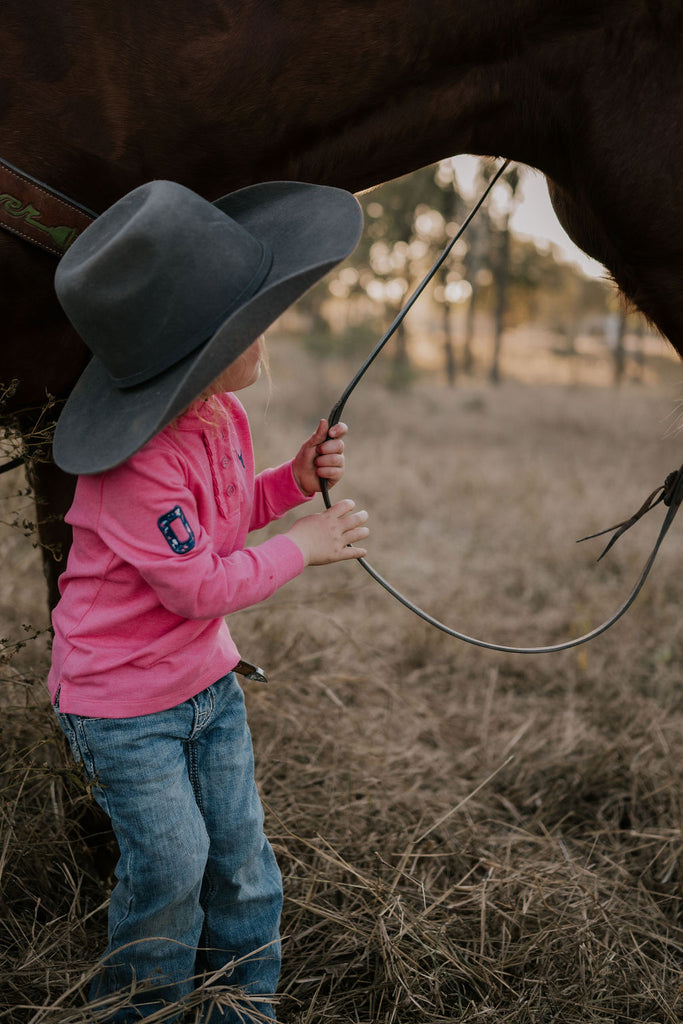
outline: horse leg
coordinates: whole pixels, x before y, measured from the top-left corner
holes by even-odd
[[[58,578],[65,565],[71,541],[71,530],[63,519],[73,499],[76,477],[65,473],[56,466],[44,445],[37,445],[30,435],[25,440],[27,477],[33,490],[36,508],[36,522],[43,558],[43,566],[48,586],[48,596],[50,611],[54,608],[59,598]],[[92,798],[84,802],[81,789],[71,789],[67,781],[67,798],[72,810],[67,822],[67,833],[69,841],[82,848],[98,876],[105,881],[110,877],[118,857],[118,848],[109,819]],[[71,757],[66,739],[62,736],[66,759]]]
[[[49,610],[53,609],[59,600],[58,579],[65,565],[71,541],[71,531],[64,517],[73,500],[76,478],[60,470],[48,456],[28,438],[25,442],[27,477],[33,493],[36,510],[36,525],[42,554],[43,568],[47,583]]]

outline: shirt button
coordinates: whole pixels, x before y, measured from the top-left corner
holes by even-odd
[[[221,461],[221,463],[222,467],[227,468],[230,464],[231,459],[227,456],[224,456]]]
[[[232,496],[234,493],[236,489],[234,484],[230,484],[226,487],[226,491],[227,495]]]

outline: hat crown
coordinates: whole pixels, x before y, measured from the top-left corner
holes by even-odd
[[[84,341],[109,372],[113,385],[124,389],[155,378],[206,342],[231,312],[259,289],[273,261],[268,247],[220,209],[183,186],[169,181],[153,181],[134,190],[96,219],[61,259],[55,278],[56,291],[63,308]]]
[[[120,199],[80,235],[59,263],[56,278],[57,295],[70,319],[94,354],[62,409],[54,436],[53,453],[56,464],[72,474],[102,473],[125,461],[176,418],[285,310],[354,249],[363,226],[360,206],[350,193],[333,187],[301,182],[260,182],[226,195],[210,204],[179,184],[157,180]]]

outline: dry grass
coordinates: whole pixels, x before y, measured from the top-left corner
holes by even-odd
[[[681,906],[683,731],[681,600],[682,526],[676,526],[636,607],[611,632],[578,651],[530,658],[478,651],[437,633],[396,604],[352,564],[308,571],[265,605],[234,616],[233,629],[244,653],[269,669],[271,685],[249,690],[250,715],[269,827],[285,877],[285,958],[279,1015],[288,1024],[491,1022],[498,1024],[673,1024],[683,1019],[683,924]],[[596,567],[599,545],[575,547],[574,539],[629,514],[682,458],[673,418],[681,390],[675,382],[615,391],[512,384],[493,390],[470,382],[454,392],[424,381],[408,393],[386,393],[374,374],[347,409],[349,470],[339,496],[352,495],[372,516],[371,561],[394,582],[444,621],[502,642],[542,643],[564,639],[601,621],[627,594],[659,524],[644,522]],[[104,938],[107,889],[97,881],[66,825],[88,796],[60,750],[40,683],[49,656],[41,636],[4,664],[3,765],[0,856],[0,1021],[85,1024],[83,984]],[[345,370],[334,362],[316,368],[286,344],[272,343],[275,389],[264,417],[265,385],[247,395],[262,465],[287,456],[338,396]],[[37,556],[20,529],[6,529],[2,594],[3,636],[20,642],[45,625]]]

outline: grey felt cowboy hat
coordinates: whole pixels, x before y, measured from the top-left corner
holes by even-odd
[[[58,264],[54,287],[66,313],[94,356],[73,390],[58,420],[52,452],[59,467],[76,474],[93,474],[123,462],[189,406],[269,325],[311,286],[353,251],[362,230],[362,213],[353,195],[340,189],[298,182],[268,182],[244,188],[211,203],[178,183],[154,180],[123,197],[92,223],[76,240]]]

